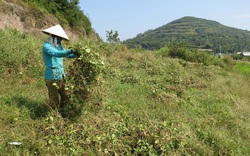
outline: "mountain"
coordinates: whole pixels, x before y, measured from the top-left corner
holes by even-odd
[[[135,38],[129,39],[123,42],[129,48],[133,48],[140,47],[146,49],[155,50],[174,42],[185,42],[194,48],[203,49],[211,49],[215,52],[227,52],[231,53],[239,51],[250,51],[250,31],[238,29],[230,27],[223,25],[218,22],[210,20],[199,18],[187,16],[173,21],[156,29],[147,31],[141,34],[138,34]]]

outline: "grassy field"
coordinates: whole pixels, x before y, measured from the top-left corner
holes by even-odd
[[[79,115],[64,117],[50,110],[47,106],[48,97],[43,78],[43,65],[41,53],[41,48],[43,41],[27,34],[21,34],[12,30],[7,31],[0,31],[2,41],[0,45],[1,56],[0,103],[0,155],[43,155],[155,155],[228,155],[232,156],[239,155],[250,155],[250,119],[249,74],[250,66],[246,63],[236,63],[233,67],[225,69],[215,65],[208,65],[157,55],[153,52],[137,50],[127,50],[122,46],[93,42],[84,38],[82,42],[89,46],[93,50],[100,53],[104,58],[105,68],[102,74],[102,85],[94,90],[102,97],[94,97],[85,103],[73,103],[81,106],[83,112]],[[66,71],[68,71],[67,67],[74,60],[65,60]],[[16,141],[23,143],[18,146],[9,144]],[[67,47],[74,43],[67,43]]]
[[[249,66],[250,68],[250,63],[248,62],[237,62],[237,63],[234,68],[235,70],[242,73],[243,74],[250,75],[250,70]]]

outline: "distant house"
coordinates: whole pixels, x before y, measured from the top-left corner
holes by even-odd
[[[204,51],[209,52],[213,52],[213,50],[211,49],[198,49],[198,51]]]
[[[242,56],[245,57],[250,57],[250,52],[237,52],[237,54]]]

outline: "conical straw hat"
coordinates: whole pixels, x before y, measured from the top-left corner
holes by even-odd
[[[69,39],[62,27],[58,24],[58,25],[53,26],[44,30],[41,31],[46,34],[50,34],[61,37],[64,39],[69,40]]]

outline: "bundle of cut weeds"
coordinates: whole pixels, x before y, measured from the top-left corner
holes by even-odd
[[[100,83],[101,83],[100,79],[102,71],[103,71],[104,65],[102,57],[96,52],[91,50],[89,47],[84,45],[80,42],[78,42],[73,46],[73,50],[77,56],[77,57],[73,63],[69,66],[69,70],[68,83],[70,85],[71,99],[76,102],[78,103],[82,103],[87,101],[94,90],[94,88],[101,87]]]

